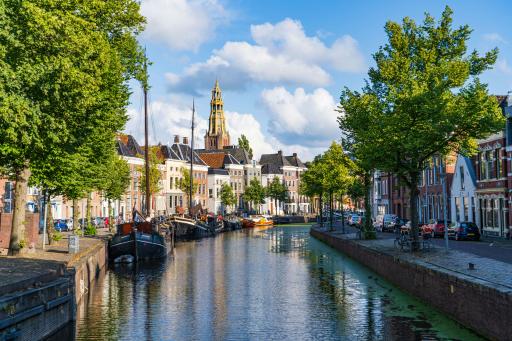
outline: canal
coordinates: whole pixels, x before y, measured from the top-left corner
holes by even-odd
[[[440,313],[409,296],[364,267],[309,236],[309,225],[276,227],[265,231],[247,230],[225,233],[214,238],[178,244],[174,256],[164,263],[134,267],[114,267],[104,274],[79,311],[76,324],[65,329],[57,339],[67,334],[79,340],[479,340],[477,336]]]

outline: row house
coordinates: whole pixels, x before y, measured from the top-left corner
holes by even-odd
[[[257,161],[250,158],[246,150],[234,145],[228,145],[230,146],[225,146],[221,149],[204,149],[198,150],[198,153],[207,157],[206,154],[229,155],[229,159],[233,159],[238,162],[227,162],[225,167],[228,171],[231,178],[230,183],[237,197],[237,206],[242,209],[247,209],[247,208],[243,200],[243,194],[245,187],[249,186],[251,179],[256,178],[261,184],[261,178],[262,174],[261,172],[262,166]]]
[[[512,93],[507,96],[497,96],[498,102],[507,120],[506,125],[504,130],[487,138],[478,141],[478,153],[476,163],[476,175],[477,179],[476,198],[478,210],[478,217],[477,224],[484,235],[505,238],[510,238],[511,205],[512,177],[511,169],[512,145]]]
[[[230,185],[236,198],[235,208],[239,209],[243,207],[243,196],[245,185],[244,172],[244,168],[231,154],[222,152],[213,152],[211,151],[199,153],[200,157],[210,169],[208,174],[209,190],[209,203],[208,207],[211,212],[219,212],[221,206],[220,197],[220,189],[223,183],[226,182]]]
[[[477,177],[475,170],[476,157],[467,157],[462,155],[458,155],[455,167],[454,175],[451,187],[451,210],[450,214],[452,221],[457,223],[465,221],[479,224],[480,220],[480,213],[477,207],[476,195]]]
[[[132,219],[134,209],[142,213],[143,204],[142,206],[144,193],[140,191],[141,171],[142,167],[144,167],[144,158],[143,160],[144,151],[137,142],[133,136],[121,134],[117,138],[117,147],[118,155],[127,162],[130,170],[130,183],[121,199],[115,202],[113,206],[114,214],[115,218],[119,216],[125,221]]]
[[[406,219],[410,219],[411,215],[409,190],[401,182],[398,176],[378,170],[374,172],[372,196],[373,196],[373,215],[393,214]],[[418,212],[419,223],[425,224],[432,220],[444,220],[444,212],[443,189],[441,176],[443,171],[440,156],[434,156],[429,161],[425,169],[421,172],[418,187],[419,192],[417,212]],[[452,155],[447,157],[442,163],[446,163],[446,176],[447,198],[450,198],[450,190],[455,168],[455,162],[456,158]],[[450,212],[450,201],[447,199],[447,212]]]
[[[275,164],[264,164],[262,167],[262,185],[267,188],[272,182],[277,177],[282,184],[284,181],[282,168]],[[262,210],[268,214],[279,215],[284,214],[284,203],[279,200],[275,201],[269,197],[265,198],[265,202],[262,206]]]
[[[508,165],[507,165],[505,145],[506,147],[505,131],[492,135],[485,139],[479,140],[479,150],[476,165],[477,182],[476,197],[478,202],[479,216],[478,225],[484,234],[494,236],[503,237],[508,234],[509,226],[509,189],[507,175]]]
[[[303,162],[298,157],[296,153],[294,153],[290,156],[284,156],[281,150],[274,154],[263,154],[260,160],[260,164],[264,167],[265,171],[280,172],[284,184],[286,185],[288,198],[284,205],[284,210],[286,214],[297,213],[308,213],[310,210],[310,204],[309,199],[299,193],[300,179],[307,168]],[[265,165],[273,165],[273,166],[265,168]],[[267,173],[266,176],[272,175],[276,175]]]
[[[446,192],[447,203],[446,207],[448,220],[450,220],[451,204],[449,199],[451,196],[451,187],[455,170],[456,154],[452,154],[447,156],[441,161],[441,157],[437,155],[430,159],[427,166],[421,173],[419,187],[420,192],[418,201],[419,209],[418,211],[420,223],[426,224],[433,220],[444,220],[444,200],[442,178],[443,172],[446,172]]]
[[[188,200],[188,193],[184,193],[180,188],[180,184],[183,179],[183,169],[190,170],[191,160],[190,156],[191,148],[187,137],[183,137],[182,143],[180,143],[180,137],[176,135],[174,138],[174,143],[170,146],[162,145],[160,146],[158,155],[163,164],[162,183],[160,194],[165,198],[163,207],[163,211],[157,212],[161,214],[183,214],[189,205]],[[193,156],[193,170],[192,175],[194,182],[198,184],[197,189],[192,198],[192,203],[194,207],[199,206],[202,210],[208,206],[208,167],[200,157],[198,153],[194,151]]]

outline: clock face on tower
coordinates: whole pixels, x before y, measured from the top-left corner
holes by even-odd
[[[216,80],[214,87],[212,90],[212,95],[210,103],[210,112],[208,130],[205,136],[205,149],[209,150],[216,149],[222,149],[226,146],[230,146],[230,138],[226,126],[223,105],[222,92],[219,85],[219,82]]]

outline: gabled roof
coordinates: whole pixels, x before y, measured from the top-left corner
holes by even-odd
[[[262,174],[283,174],[281,167],[279,165],[271,164],[264,164],[262,167]]]
[[[224,165],[229,164],[241,165],[240,164],[231,154],[224,154],[224,158],[223,163]]]
[[[223,168],[225,155],[224,153],[200,153],[199,155],[200,157],[208,167],[216,169],[220,169]]]
[[[165,159],[181,160],[174,150],[170,147],[166,145],[162,145],[160,148],[162,154]]]
[[[117,137],[117,146],[118,154],[122,156],[135,157],[144,155],[144,150],[140,146],[132,135],[120,134]]]
[[[277,152],[279,153],[271,154],[262,154],[260,161],[260,164],[264,165],[267,164],[271,164],[281,166],[292,166],[289,162],[283,155],[281,151]]]
[[[198,149],[197,152],[201,154],[212,153],[221,153],[230,154],[241,164],[250,164],[252,160],[249,157],[248,153],[244,149],[237,146],[226,146],[222,149],[213,149],[209,150],[205,149]]]
[[[188,162],[190,162],[190,153],[191,149],[189,145],[187,145],[179,143],[174,143],[170,148],[174,153],[177,157],[177,159],[182,160]],[[194,151],[193,156],[193,163],[199,165],[206,166],[202,159],[201,159],[196,151]]]
[[[471,159],[467,157],[461,156],[458,157],[462,157],[465,163],[467,169],[471,177],[471,179],[473,183],[476,187],[476,176],[475,167]]]
[[[306,168],[304,167],[306,167],[304,163],[299,159],[296,153],[295,153],[291,156],[287,156],[285,157],[288,162],[292,165],[296,167]]]

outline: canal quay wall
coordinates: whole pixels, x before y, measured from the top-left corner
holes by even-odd
[[[436,248],[416,254],[396,250],[393,245],[393,240],[357,240],[355,234],[342,235],[341,233],[323,231],[313,227],[310,232],[311,236],[327,244],[366,266],[387,280],[409,293],[451,317],[463,325],[492,340],[512,340],[512,265],[462,252],[453,250],[446,253],[445,249]],[[476,263],[476,270],[468,270],[468,262]]]
[[[73,254],[67,252],[67,239],[49,247],[46,251],[40,250],[24,257],[0,257],[0,340],[38,340],[48,337],[69,322],[75,320],[78,306],[108,262],[108,235],[101,238],[80,238],[80,252]]]

